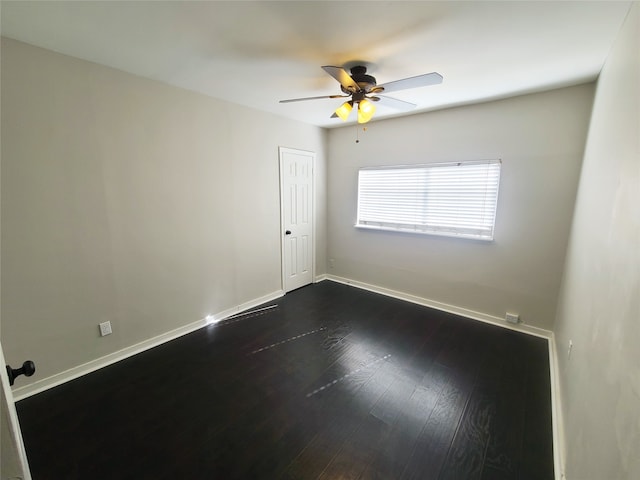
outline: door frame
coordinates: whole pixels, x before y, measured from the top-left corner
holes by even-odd
[[[30,480],[32,479],[29,467],[25,448],[14,399],[5,365],[6,364],[1,342],[0,340],[0,360],[2,364],[0,366],[0,383],[2,384],[1,401],[7,410],[0,413],[0,414],[6,417],[9,433],[13,442],[13,446],[16,455],[15,462],[20,470],[22,480]]]
[[[315,220],[316,216],[315,207],[315,166],[316,152],[280,146],[278,148],[280,187],[280,235],[281,257],[281,279],[282,291],[287,294],[286,283],[285,246],[285,231],[284,198],[284,154],[288,153],[306,155],[311,157],[310,207],[311,214],[311,240],[312,244],[311,249],[311,283],[315,283],[316,259],[316,236]]]

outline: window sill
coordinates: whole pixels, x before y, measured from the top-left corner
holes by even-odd
[[[371,225],[354,224],[354,227],[358,229],[367,230],[387,231],[387,232],[415,234],[433,236],[455,238],[480,241],[486,243],[490,243],[494,241],[494,237],[476,235],[472,234],[464,233],[441,231],[425,231],[408,227],[404,228],[400,227],[395,227]]]

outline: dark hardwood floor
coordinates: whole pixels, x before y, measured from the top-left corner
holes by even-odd
[[[552,428],[548,353],[546,340],[367,292],[351,287],[327,281],[292,292],[276,302],[276,307],[205,328],[68,383],[20,401],[17,407],[34,480],[167,479],[483,479],[553,479]]]

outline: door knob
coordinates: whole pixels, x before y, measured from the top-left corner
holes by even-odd
[[[286,230],[285,233],[285,235],[290,235],[291,233],[291,231],[290,230]]]
[[[7,365],[6,368],[9,379],[10,385],[12,386],[16,377],[23,374],[28,377],[32,376],[35,372],[35,365],[33,361],[28,360],[23,363],[22,368],[14,369]]]

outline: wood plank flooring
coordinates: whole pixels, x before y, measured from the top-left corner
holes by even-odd
[[[554,479],[549,368],[548,341],[327,281],[286,294],[272,309],[213,325],[17,403],[17,407],[34,480],[109,479],[389,479],[454,480]]]

